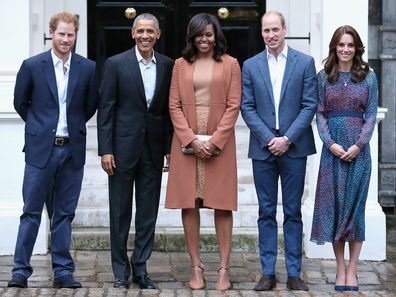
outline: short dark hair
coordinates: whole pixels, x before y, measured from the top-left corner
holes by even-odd
[[[132,28],[135,28],[138,21],[141,20],[150,20],[154,21],[155,25],[158,31],[160,29],[159,24],[159,22],[157,18],[153,15],[149,13],[142,13],[135,18],[133,23]]]
[[[210,14],[204,13],[199,13],[191,18],[187,28],[186,46],[182,52],[182,57],[191,63],[195,61],[198,54],[198,50],[195,45],[195,38],[204,31],[207,25],[213,24],[215,39],[214,52],[213,57],[215,61],[220,61],[222,55],[226,52],[227,48],[227,44],[219,22],[216,17]]]
[[[352,75],[353,73],[352,80],[354,82],[358,82],[364,79],[367,75],[369,71],[369,64],[363,60],[363,55],[365,51],[364,46],[360,37],[358,33],[352,26],[348,25],[344,25],[336,29],[333,35],[329,44],[329,50],[328,57],[324,60],[325,62],[324,68],[325,72],[328,76],[328,82],[335,82],[337,78],[338,68],[337,66],[339,62],[337,55],[337,46],[343,34],[347,34],[351,35],[354,41],[355,53],[353,59],[353,63],[351,69]]]

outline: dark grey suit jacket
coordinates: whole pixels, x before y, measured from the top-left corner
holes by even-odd
[[[149,108],[147,108],[144,87],[134,47],[132,49],[111,57],[106,60],[100,92],[100,100],[97,119],[98,127],[98,139],[99,155],[114,154],[117,168],[126,169],[132,168],[139,159],[146,135],[153,162],[158,166],[162,168],[164,155],[170,153],[171,138],[173,130],[168,107],[170,83],[174,61],[165,56],[155,52],[157,74],[155,92]]]

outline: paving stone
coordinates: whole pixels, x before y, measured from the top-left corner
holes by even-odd
[[[127,295],[125,296],[130,297],[136,297],[140,296],[140,290],[136,289],[130,289],[127,291]]]
[[[27,288],[23,289],[20,289],[19,292],[19,297],[25,297],[36,296],[39,290],[38,288]],[[0,292],[0,296],[2,296],[1,294],[1,290]]]
[[[106,290],[107,292],[106,296],[108,297],[125,296],[126,296],[128,290],[126,289],[112,288],[110,288]]]
[[[175,297],[175,293],[174,290],[170,289],[161,289],[161,290],[158,296],[161,297]]]
[[[168,289],[169,290],[174,290],[181,289],[185,287],[185,284],[183,282],[177,281],[173,281],[171,282],[159,282],[157,283],[158,287],[162,290]]]
[[[103,289],[97,288],[89,288],[88,291],[87,297],[99,297],[104,296],[105,291]]]

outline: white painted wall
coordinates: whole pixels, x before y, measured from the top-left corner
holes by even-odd
[[[0,156],[0,163],[3,166],[0,172],[0,254],[12,254],[14,251],[19,222],[19,217],[22,212],[22,184],[24,165],[24,154],[22,153],[23,143],[24,123],[14,111],[13,106],[13,92],[16,74],[23,60],[30,56],[30,36],[29,31],[30,13],[30,4],[28,0],[20,0],[12,2],[0,1],[0,34],[3,38],[0,55],[0,139],[2,139],[2,150]],[[47,239],[46,235],[47,225],[47,217],[43,215],[42,221],[34,251],[34,253],[45,253],[47,250]]]

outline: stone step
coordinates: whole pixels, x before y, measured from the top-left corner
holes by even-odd
[[[110,235],[109,228],[73,228],[72,237],[71,249],[76,250],[110,250]],[[187,252],[183,231],[183,228],[157,228],[155,238],[154,251],[163,252]],[[238,228],[233,230],[232,245],[232,252],[258,252],[258,237],[257,228]],[[214,228],[201,228],[201,245],[200,250],[203,252],[213,252],[218,251],[217,241]],[[283,254],[284,246],[283,237],[280,230],[278,238],[278,252]],[[128,243],[128,249],[133,249],[134,229],[131,227]]]

